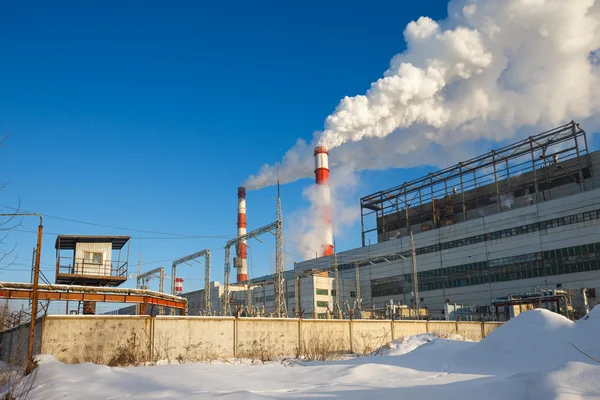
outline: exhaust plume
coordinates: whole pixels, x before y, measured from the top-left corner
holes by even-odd
[[[280,182],[285,183],[312,176],[312,149],[318,145],[329,147],[332,170],[351,161],[355,170],[406,167],[425,164],[440,166],[473,156],[477,140],[484,139],[498,142],[544,129],[572,120],[578,120],[589,129],[597,129],[600,119],[600,0],[452,0],[448,6],[448,18],[440,23],[424,16],[409,24],[404,31],[406,50],[392,58],[389,69],[364,94],[342,99],[333,113],[326,118],[323,131],[314,133],[311,144],[301,139],[284,155],[279,167]],[[250,176],[244,186],[251,190],[275,184],[277,180],[276,166],[264,164],[256,175]]]

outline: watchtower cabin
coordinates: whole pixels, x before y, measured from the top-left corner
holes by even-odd
[[[130,236],[86,236],[58,235],[55,245],[56,251],[56,284],[80,285],[85,286],[118,286],[127,280],[129,244]],[[126,252],[121,254],[126,244],[127,246]]]

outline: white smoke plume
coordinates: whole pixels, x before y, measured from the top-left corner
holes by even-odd
[[[323,131],[315,132],[310,144],[300,138],[284,156],[278,167],[280,182],[285,183],[312,176],[314,167],[313,148],[317,145],[328,146],[330,153],[331,183],[337,169],[346,168],[355,170],[397,168],[427,164],[440,167],[469,158],[488,149],[475,148],[480,139],[495,141],[514,140],[574,120],[590,133],[596,131],[600,125],[600,0],[453,0],[449,2],[447,19],[437,22],[424,16],[408,24],[403,33],[407,51],[392,57],[389,68],[364,94],[342,99],[333,113],[326,118]],[[265,164],[256,174],[249,177],[245,185],[251,191],[277,182],[276,166]],[[304,228],[318,232],[314,221]],[[334,224],[339,203],[333,202]]]
[[[286,235],[289,240],[288,245],[292,248],[291,253],[301,255],[304,259],[314,258],[321,255],[323,250],[322,246],[325,242],[324,232],[326,231],[325,218],[320,214],[323,198],[318,193],[318,185],[309,185],[303,191],[303,196],[314,206],[307,209],[300,209],[289,215],[290,225],[286,224]],[[335,236],[343,236],[344,231],[354,223],[360,215],[360,211],[354,201],[348,202],[344,201],[353,196],[359,184],[358,176],[353,165],[349,163],[331,171],[330,180],[331,203],[336,205],[331,209],[333,226]]]
[[[600,0],[454,0],[449,3],[447,20],[437,22],[424,16],[409,24],[403,33],[408,50],[393,57],[388,70],[374,83],[366,94],[342,99],[334,113],[327,117],[323,131],[315,133],[310,144],[301,139],[285,154],[279,168],[280,181],[284,183],[312,176],[313,169],[312,149],[319,144],[329,147],[332,168],[351,159],[358,170],[413,166],[425,163],[434,165],[447,164],[472,155],[474,151],[463,148],[481,138],[497,141],[514,138],[522,130],[531,133],[573,120],[580,122],[588,131],[597,128],[600,121],[600,67],[598,62],[600,43]],[[250,176],[245,185],[249,190],[276,184],[276,168],[265,164],[256,175]]]

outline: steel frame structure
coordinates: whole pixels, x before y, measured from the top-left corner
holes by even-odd
[[[361,198],[360,204],[361,210],[362,245],[367,246],[366,236],[375,232],[386,240],[385,234],[409,227],[413,224],[426,223],[431,230],[443,226],[445,221],[441,219],[440,210],[444,209],[447,215],[455,215],[457,220],[463,221],[467,220],[467,211],[486,205],[495,204],[501,209],[501,196],[506,196],[531,185],[531,194],[535,202],[539,204],[541,192],[550,187],[551,182],[561,178],[570,179],[579,184],[583,192],[584,170],[590,165],[586,133],[575,121],[566,124],[447,168],[389,189],[377,192]],[[366,220],[374,215],[376,220],[376,228],[365,226]],[[550,167],[558,163],[565,168],[559,171],[555,170],[550,171]],[[446,207],[439,205],[439,199],[446,200]],[[525,183],[520,177],[524,175],[530,180]],[[408,229],[405,230],[399,236],[408,236]]]
[[[181,258],[173,262],[172,267],[172,282],[171,293],[175,296],[175,284],[177,269],[177,265],[184,263],[204,257],[205,261],[205,285],[204,289],[205,311],[210,311],[211,306],[210,301],[210,276],[211,254],[210,249],[206,249]]]
[[[140,284],[144,281],[147,287],[148,282],[152,277],[156,277],[157,272],[158,273],[159,281],[159,292],[164,294],[164,289],[165,271],[163,266],[159,267],[141,274],[137,276],[137,288],[140,289],[141,285]]]
[[[277,221],[257,229],[244,235],[237,237],[226,242],[225,249],[224,282],[224,289],[222,305],[222,315],[228,316],[231,312],[230,305],[230,281],[231,259],[231,247],[242,241],[246,241],[266,233],[273,233],[274,230],[276,238],[281,232],[281,227],[282,225],[281,220],[277,220]],[[281,257],[282,251],[278,251],[281,246],[279,239],[277,242],[276,261],[276,265],[282,264],[282,260]],[[277,311],[279,316],[279,310],[275,310]]]
[[[278,318],[287,317],[287,303],[285,295],[283,249],[283,233],[282,214],[279,181],[278,182],[277,209],[276,213],[277,215],[276,244],[276,271],[275,294],[274,298],[275,304],[275,311]]]
[[[139,290],[141,287],[141,283],[144,282],[144,286],[147,287],[151,278],[155,277],[158,272],[159,284],[159,292],[164,293],[165,270],[163,266],[159,267],[141,274],[137,275],[136,286]],[[161,306],[159,309],[159,314],[163,315],[165,309]]]

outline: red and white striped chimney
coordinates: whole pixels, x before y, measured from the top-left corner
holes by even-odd
[[[320,213],[322,218],[324,218],[324,229],[323,236],[324,242],[322,245],[322,256],[328,256],[333,254],[333,236],[331,216],[331,203],[329,181],[328,150],[323,146],[319,146],[314,149],[315,163],[315,178],[317,186],[317,194],[319,198]]]
[[[243,187],[238,187],[238,216],[237,221],[238,233],[238,237],[245,235],[247,233],[246,212],[246,189]],[[247,252],[246,241],[244,240],[237,244],[236,248],[237,264],[237,282],[243,282],[247,280]]]

